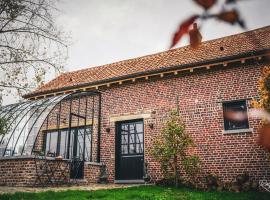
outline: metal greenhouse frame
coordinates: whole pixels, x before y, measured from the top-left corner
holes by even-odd
[[[94,91],[81,92],[66,94],[59,96],[54,96],[44,99],[39,99],[32,101],[27,101],[15,104],[5,106],[0,109],[0,117],[5,128],[6,133],[0,136],[0,157],[17,157],[37,155],[47,157],[57,158],[63,160],[68,160],[77,165],[76,169],[83,171],[83,164],[85,161],[94,162],[100,162],[100,129],[101,99],[101,93]],[[77,178],[81,172],[76,171],[75,174],[71,172],[71,178]]]

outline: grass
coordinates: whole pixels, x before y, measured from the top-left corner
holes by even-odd
[[[167,188],[155,186],[139,186],[141,187],[136,187],[121,189],[102,190],[92,191],[80,191],[76,190],[72,191],[71,190],[60,192],[52,192],[52,191],[36,193],[22,193],[6,194],[0,195],[0,200],[53,200],[57,199],[66,200],[270,200],[270,193],[250,192],[241,193],[219,192],[206,192],[193,190],[185,188],[177,189],[171,188]]]

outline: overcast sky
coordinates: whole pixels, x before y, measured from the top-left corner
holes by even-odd
[[[72,44],[69,48],[69,56],[65,68],[67,72],[114,62],[155,53],[168,50],[173,35],[182,21],[194,14],[200,14],[203,10],[191,0],[60,0],[58,7],[60,11],[55,21],[71,36]],[[240,0],[239,6],[242,18],[246,19],[248,30],[259,28],[270,24],[270,0]],[[203,23],[201,31],[204,41],[234,34],[245,31],[238,26],[233,26],[214,20],[210,20]],[[20,99],[17,95],[10,95],[4,98],[4,104],[14,103]],[[188,39],[186,35],[177,47],[183,46],[188,44]],[[220,10],[220,5],[217,5],[209,11],[214,12]],[[46,78],[46,82],[54,78],[50,73]],[[221,4],[223,0],[218,0]]]
[[[114,62],[167,50],[170,44],[172,36],[181,21],[196,13],[201,13],[202,9],[195,4],[190,0],[60,0],[59,8],[61,12],[56,22],[72,35],[72,44],[69,51],[69,58],[66,65],[66,70],[70,71]],[[270,19],[270,0],[241,0],[238,4],[243,18],[245,19],[249,30],[269,25]],[[201,32],[203,36],[204,41],[242,32],[245,31],[237,26],[233,26],[212,20],[203,23]],[[187,37],[185,37],[178,46],[182,46],[187,44]],[[216,5],[211,11],[219,10],[220,6]]]

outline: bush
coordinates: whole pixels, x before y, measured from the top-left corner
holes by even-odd
[[[188,156],[186,152],[189,147],[193,145],[193,141],[191,137],[185,132],[185,126],[176,112],[171,112],[170,119],[166,123],[164,127],[160,136],[156,138],[153,145],[152,154],[157,161],[161,164],[161,168],[166,178],[169,177],[174,177],[174,183],[177,188],[179,184],[179,164],[186,164],[184,170],[189,169],[188,173],[192,173],[194,174],[197,170],[197,166],[192,168],[193,163],[199,163],[196,161],[200,160],[195,156]]]
[[[222,191],[224,190],[232,192],[239,192],[244,191],[244,192],[252,190],[257,190],[258,188],[258,182],[254,180],[251,179],[248,173],[244,173],[236,176],[235,180],[225,183],[220,180],[218,176],[214,174],[210,174],[206,176],[206,184],[207,188],[205,188],[209,191]]]

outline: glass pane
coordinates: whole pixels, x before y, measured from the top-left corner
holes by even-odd
[[[136,137],[137,135],[136,139],[136,143],[143,143],[143,134],[137,134]]]
[[[136,147],[136,152],[139,153],[143,153],[143,144],[137,144]]]
[[[122,145],[121,148],[121,154],[127,154],[128,152],[128,145]]]
[[[128,135],[123,135],[121,136],[122,140],[122,144],[128,144]]]
[[[33,147],[34,147],[39,131],[41,127],[46,120],[47,117],[50,112],[58,102],[62,100],[65,96],[59,96],[55,97],[51,97],[48,102],[48,98],[45,104],[42,104],[37,111],[33,110],[34,116],[33,117],[27,124],[27,132],[25,136],[26,137],[21,138],[20,136],[20,140],[18,144],[23,146],[21,153],[23,155],[31,155]]]
[[[46,144],[45,153],[46,155],[49,151],[50,147],[50,139],[51,141],[50,137],[50,133],[47,133],[46,136]]]
[[[123,130],[124,131],[128,131],[128,125],[124,124],[121,126],[122,131]]]
[[[239,101],[235,102],[223,103],[224,115],[224,124],[225,130],[229,130],[244,129],[249,127],[247,113],[246,101]],[[238,116],[238,115],[242,117],[244,119],[240,120],[235,120],[233,116]]]
[[[133,154],[136,153],[136,144],[130,144],[129,147],[129,154]]]
[[[76,154],[77,158],[83,159],[83,152],[84,138],[83,131],[81,131],[81,134],[78,134],[77,149],[77,156]]]
[[[130,124],[130,127],[129,125],[130,131],[129,129],[130,133],[134,133],[135,131],[135,124]]]
[[[68,136],[68,131],[66,130],[61,130],[61,137],[60,146],[60,150],[59,155],[63,157],[63,158],[67,158],[67,152]]]
[[[46,154],[55,154],[56,156],[57,142],[58,132],[49,132],[51,133],[47,133],[47,139],[46,143],[47,141],[46,145],[47,149],[46,150]]]
[[[3,137],[2,143],[1,145],[2,153],[1,155],[7,156],[11,156],[14,151],[14,144],[16,143],[17,139],[14,134],[16,130],[20,124],[21,121],[23,121],[25,115],[33,103],[34,102],[29,102],[27,103],[21,104],[10,112],[8,115],[6,115],[5,119],[8,120],[8,124],[7,127],[8,131]]]
[[[11,156],[13,154],[14,150],[14,146],[16,142],[17,138],[15,132],[20,129],[19,124],[20,126],[20,122],[23,121],[25,113],[26,115],[27,113],[27,108],[23,109],[19,109],[18,111],[20,113],[15,115],[17,115],[14,119],[12,123],[9,127],[9,131],[10,130],[5,136],[5,139],[3,144],[6,144],[3,146],[6,146],[5,152],[2,152],[6,155],[4,156]]]
[[[69,154],[69,158],[73,158],[73,153],[74,139],[74,131],[75,133],[74,129],[71,130],[70,139]]]
[[[135,143],[135,134],[130,134],[129,137],[129,143]]]
[[[92,161],[90,160],[91,144],[91,132],[92,128],[90,127],[89,126],[86,130],[85,146],[85,160],[88,161]]]
[[[143,124],[141,123],[137,123],[136,125],[136,129],[137,133],[142,133],[143,131]]]

